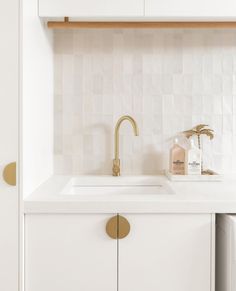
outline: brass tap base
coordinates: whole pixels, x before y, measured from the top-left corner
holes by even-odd
[[[112,167],[113,176],[120,176],[120,159],[114,159],[113,162],[113,169]]]

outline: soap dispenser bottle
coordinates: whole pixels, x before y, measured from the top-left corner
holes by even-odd
[[[186,160],[185,164],[186,168],[185,171],[187,175],[201,175],[201,167],[202,155],[202,151],[198,148],[195,146],[194,141],[192,138],[190,141],[190,148],[187,150],[186,155]]]
[[[174,175],[184,175],[185,173],[185,149],[179,145],[177,137],[176,139],[175,137],[174,144],[170,150],[170,167],[169,171]]]

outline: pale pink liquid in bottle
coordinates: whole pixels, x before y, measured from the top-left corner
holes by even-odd
[[[175,139],[175,143],[171,149],[170,152],[170,167],[169,171],[174,175],[184,175],[185,173],[185,149],[180,146],[177,139]]]

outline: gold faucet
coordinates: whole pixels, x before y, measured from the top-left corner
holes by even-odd
[[[128,116],[122,116],[117,122],[115,129],[115,157],[113,161],[113,166],[112,170],[113,172],[113,176],[120,176],[120,167],[119,150],[119,131],[121,123],[125,120],[129,121],[131,124],[133,128],[135,136],[137,136],[139,135],[138,131],[138,127],[136,122],[132,117],[127,115]]]

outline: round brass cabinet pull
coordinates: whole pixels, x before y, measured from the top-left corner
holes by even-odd
[[[122,216],[118,215],[118,238],[120,239],[124,238],[129,234],[130,230],[130,224],[126,218]]]
[[[118,217],[117,215],[109,219],[106,225],[106,231],[109,237],[114,238],[112,239],[117,239],[118,237]]]
[[[120,239],[124,238],[129,234],[130,230],[130,225],[128,221],[125,217],[118,215],[117,215],[109,219],[109,220],[106,225],[106,231],[108,235],[109,236],[114,239]]]
[[[6,183],[12,186],[16,186],[16,162],[14,162],[9,164],[4,168],[3,173],[3,178]]]

